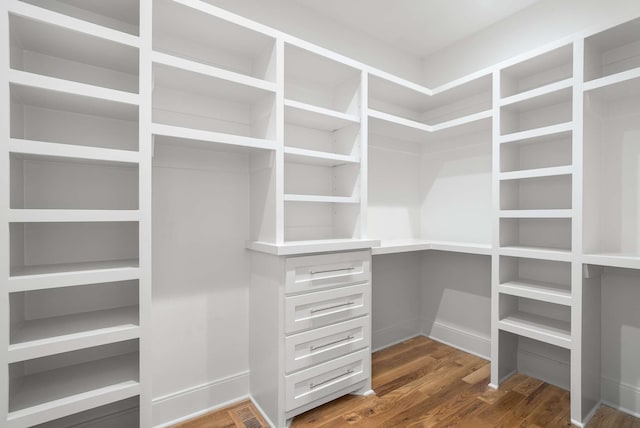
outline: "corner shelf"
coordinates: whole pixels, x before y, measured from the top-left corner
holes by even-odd
[[[498,325],[499,329],[505,331],[564,348],[571,349],[571,332],[570,323],[524,312],[516,312],[499,320]]]
[[[612,253],[592,253],[588,254],[584,254],[582,258],[583,263],[601,266],[621,268],[632,269],[640,269],[640,254]]]
[[[25,321],[18,326],[13,332],[8,354],[10,363],[101,345],[139,338],[138,305],[127,307],[94,311],[56,317]]]

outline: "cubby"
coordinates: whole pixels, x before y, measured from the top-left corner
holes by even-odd
[[[514,172],[510,175],[524,175],[528,170],[530,174],[538,173],[536,174],[544,173],[544,171],[531,171],[550,168],[569,167],[572,165],[572,135],[571,131],[557,133],[500,144],[500,172],[505,173]]]
[[[500,256],[500,276],[497,290],[503,294],[570,306],[572,302],[571,291],[571,267],[570,263],[537,259]]]
[[[153,48],[155,51],[177,56],[185,59],[258,79],[275,82],[275,39],[269,36],[225,20],[210,13],[206,4],[191,6],[170,0],[163,0],[154,2]]]
[[[270,91],[168,65],[155,63],[154,68],[153,123],[227,134],[265,139],[275,139],[275,122],[274,93]]]
[[[585,47],[584,78],[586,82],[628,71],[640,69],[640,33],[638,29],[640,25],[640,19],[635,19],[585,38]]]
[[[10,129],[12,138],[26,140],[134,151],[138,149],[138,106],[65,92],[13,84],[10,87],[11,98]],[[62,122],[74,126],[59,126]]]
[[[501,248],[517,249],[538,250],[554,252],[571,252],[571,219],[559,218],[504,218],[500,220],[500,242]]]
[[[10,209],[67,209],[136,210],[138,206],[138,165],[133,163],[106,162],[34,155],[12,154],[10,160],[11,187],[10,192]]]
[[[137,47],[129,46],[41,21],[12,14],[9,20],[10,29],[11,57],[10,65],[12,69],[35,74],[134,93],[138,92],[139,55]]]
[[[360,235],[360,204],[344,202],[332,202],[333,198],[314,198],[309,200],[302,201],[290,200],[285,202],[284,235],[285,241],[297,241],[343,239],[358,239]]]
[[[500,208],[503,210],[531,210],[570,209],[572,206],[572,175],[563,175],[518,179],[502,180],[500,184]]]
[[[501,83],[500,94],[502,99],[524,94],[530,91],[550,85],[562,85],[563,83],[572,84],[566,79],[571,79],[573,74],[573,44],[563,46],[525,60],[501,70]]]
[[[536,129],[548,127],[572,121],[572,89],[570,87],[541,95],[507,104],[503,104],[500,110],[500,114],[501,136],[529,131]]]
[[[108,2],[76,0],[53,0],[44,2],[40,0],[20,0],[20,1],[48,9],[53,12],[59,13],[70,17],[98,25],[114,30],[137,36],[139,34],[140,20],[140,0],[112,0]]]
[[[99,427],[105,427],[110,423],[119,428],[139,428],[140,418],[140,401],[139,397],[132,397],[127,399],[117,401],[112,403],[87,410],[40,424],[34,426],[34,428],[65,428],[89,423]]]
[[[336,113],[345,115],[355,121],[359,121],[361,108],[360,101],[361,71],[319,54],[291,44],[285,44],[284,61],[285,82],[284,93],[285,99],[325,110],[329,110],[328,114],[331,115]]]
[[[68,287],[25,291],[10,294],[10,334],[9,353],[11,361],[22,361],[75,349],[91,344],[114,342],[134,338],[139,335],[139,290],[137,280],[105,283]]]
[[[11,223],[10,228],[10,256],[11,276],[51,273],[78,270],[86,270],[116,266],[128,266],[137,265],[138,253],[138,222],[61,222],[55,223],[35,222],[33,223]]]
[[[139,391],[139,355],[137,339],[94,347],[9,364],[9,424],[16,426],[31,426],[48,420],[52,403],[65,402],[56,409],[56,415],[67,415],[137,395]]]
[[[586,92],[584,104],[585,117],[584,125],[584,251],[589,254],[607,254],[623,256],[640,257],[640,250],[638,201],[640,200],[640,188],[638,184],[640,141],[637,137],[640,129],[640,79],[634,79]]]

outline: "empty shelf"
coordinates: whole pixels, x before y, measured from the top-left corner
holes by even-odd
[[[572,87],[573,83],[573,78],[569,78],[558,82],[556,82],[521,93],[505,98],[500,101],[500,106],[506,106],[531,99],[565,89]]]
[[[139,153],[132,151],[90,147],[56,143],[17,139],[11,138],[8,143],[8,152],[13,153],[68,158],[109,162],[132,163],[139,163]]]
[[[132,222],[139,221],[140,217],[140,211],[136,210],[101,210],[79,209],[10,209],[8,217],[9,222],[17,223],[30,222]]]
[[[223,133],[163,124],[152,123],[152,134],[156,137],[155,142],[169,143],[181,145],[189,145],[201,148],[214,148],[218,145],[233,146],[271,150],[275,150],[277,144],[272,140]]]
[[[513,133],[500,136],[497,140],[501,143],[507,143],[516,142],[522,140],[527,140],[535,138],[550,136],[556,134],[562,134],[573,130],[573,122],[564,122],[566,123],[557,124]]]
[[[530,258],[547,260],[564,261],[571,261],[572,257],[572,254],[570,250],[554,248],[535,247],[515,246],[504,246],[500,248],[500,254],[506,256]]]
[[[360,121],[358,116],[344,113],[292,100],[286,99],[284,103],[285,107],[285,122],[296,125],[309,128],[327,131],[332,131],[343,128],[350,125],[358,124]]]
[[[506,172],[500,173],[500,180],[506,181],[507,180],[512,180],[532,178],[548,177],[564,175],[569,175],[573,173],[573,168],[570,164],[569,166],[565,166],[542,168],[523,170]]]
[[[139,363],[138,352],[103,359],[24,376],[20,381],[21,386],[11,394],[7,421],[8,428],[30,426],[134,396],[139,394]]]
[[[640,269],[640,254],[634,253],[592,253],[592,254],[583,254],[583,263],[602,266],[623,268],[636,269]]]
[[[524,312],[517,312],[500,320],[498,323],[500,330],[507,331],[515,334],[561,347],[571,349],[571,330],[570,323]]]
[[[492,246],[488,244],[465,243],[459,242],[421,240],[419,239],[407,239],[405,240],[382,240],[379,246],[372,248],[372,254],[377,255],[416,251],[435,250],[471,254],[490,255],[492,251]]]
[[[23,266],[12,267],[8,283],[8,292],[15,292],[89,284],[130,280],[139,278],[140,272],[138,260],[114,260],[112,261],[90,262],[49,265]]]
[[[288,202],[307,202],[330,203],[345,203],[352,204],[359,203],[359,198],[355,197],[334,196],[314,195],[288,194],[284,194],[284,200]]]
[[[569,209],[531,209],[527,210],[500,210],[500,218],[572,218],[573,214],[573,210]]]
[[[515,280],[507,282],[498,285],[498,290],[500,293],[537,300],[552,303],[563,305],[570,306],[572,302],[570,286],[566,286],[544,282],[528,280]]]
[[[12,342],[9,346],[9,363],[75,350],[137,338],[139,334],[138,319],[138,305],[126,307],[81,313],[63,316],[26,321],[18,325],[12,335]]]
[[[372,239],[328,239],[326,240],[289,241],[282,244],[278,244],[259,241],[249,241],[246,245],[248,249],[275,255],[285,255],[306,254],[322,252],[343,251],[371,248],[380,245],[380,241]]]
[[[344,155],[319,151],[303,149],[295,147],[285,147],[284,150],[285,156],[285,160],[293,163],[297,163],[309,165],[328,166],[337,166],[345,164],[354,164],[359,163],[359,158],[355,156]]]

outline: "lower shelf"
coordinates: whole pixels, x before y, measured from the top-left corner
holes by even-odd
[[[570,286],[566,286],[538,281],[528,280],[515,280],[499,284],[497,288],[500,293],[552,303],[570,306],[572,301]]]
[[[498,321],[499,330],[505,331],[568,349],[571,349],[571,327],[569,322],[562,321],[525,312],[516,312]]]
[[[21,324],[13,333],[11,343],[9,347],[9,363],[31,359],[68,351],[132,339],[139,337],[138,316],[138,305],[121,308],[88,312],[63,316],[26,321]]]
[[[134,396],[140,394],[139,377],[139,357],[137,352],[131,353],[27,375],[15,380],[16,388],[10,391],[9,410],[7,421],[7,428],[27,427]]]

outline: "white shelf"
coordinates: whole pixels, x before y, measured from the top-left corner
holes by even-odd
[[[380,245],[372,248],[372,254],[376,255],[389,254],[417,251],[436,250],[470,254],[487,255],[491,255],[492,251],[492,246],[488,244],[462,243],[456,242],[435,241],[415,239],[409,239],[405,240],[384,240],[380,241]]]
[[[271,243],[259,241],[250,241],[246,243],[246,247],[251,250],[280,256],[289,255],[306,254],[324,252],[345,251],[371,248],[380,245],[380,240],[366,239],[361,240],[355,239],[330,239],[328,240],[294,241],[290,241],[280,244]]]
[[[345,164],[356,164],[360,162],[358,156],[351,156],[305,149],[294,147],[284,147],[285,161],[310,165],[327,166],[337,166]]]
[[[503,107],[543,96],[572,87],[573,83],[573,78],[569,78],[546,85],[508,97],[500,99],[500,105]]]
[[[182,145],[194,145],[203,148],[214,148],[218,145],[233,146],[258,149],[273,150],[277,149],[275,141],[258,138],[202,130],[162,124],[153,123],[151,127],[151,132],[155,137],[155,141],[158,142]]]
[[[432,127],[432,132],[440,134],[447,130],[460,127],[461,128],[465,125],[484,120],[492,118],[493,114],[493,110],[487,110],[485,111],[479,112],[444,122],[434,124]]]
[[[338,130],[347,126],[360,123],[359,117],[352,115],[288,99],[285,99],[284,103],[285,109],[285,122],[296,125],[319,130],[330,131]]]
[[[633,269],[640,269],[640,254],[610,253],[595,253],[591,254],[584,254],[582,260],[583,264],[590,264],[602,266]]]
[[[134,35],[99,25],[39,7],[17,0],[8,0],[8,8],[11,13],[58,26],[82,33],[97,37],[117,43],[135,47],[139,47],[139,38]]]
[[[11,393],[10,408],[7,421],[7,428],[27,427],[128,398],[140,394],[139,375],[139,358],[137,352],[47,371],[25,376],[19,389]]]
[[[509,143],[554,135],[569,132],[573,130],[573,122],[567,122],[559,124],[553,125],[538,128],[504,135],[498,137],[498,143]]]
[[[538,259],[558,261],[572,261],[572,253],[568,250],[553,248],[536,247],[514,246],[504,246],[499,249],[500,255],[506,256]]]
[[[10,276],[8,280],[8,292],[17,292],[99,283],[133,280],[140,278],[140,270],[138,260],[115,260],[111,261],[76,263],[52,265],[43,265],[16,267],[12,267]]]
[[[570,286],[566,286],[539,281],[525,280],[514,280],[497,285],[497,289],[500,293],[520,297],[551,303],[563,305],[571,307],[572,301]]]
[[[584,89],[585,93],[594,95],[606,101],[613,101],[639,95],[640,93],[640,67],[634,69],[611,75],[588,82],[584,83]]]
[[[566,175],[571,175],[573,172],[573,167],[570,165],[567,166],[551,167],[506,172],[500,173],[499,177],[502,181],[534,178],[547,177]]]
[[[138,305],[126,307],[74,314],[49,318],[25,321],[12,330],[12,342],[9,346],[8,358],[10,363],[111,343],[138,338],[139,336]]]
[[[135,164],[139,163],[140,156],[139,152],[82,146],[75,145],[36,141],[11,138],[8,142],[8,152],[26,155],[33,155],[77,159],[110,162]]]
[[[190,72],[246,86],[264,91],[272,92],[276,92],[276,84],[271,82],[231,71],[182,58],[164,53],[158,52],[152,52],[151,58],[154,63],[176,68]]]
[[[68,111],[76,113],[132,121],[138,121],[137,95],[67,81],[14,70],[10,70],[11,79],[11,97],[18,104],[41,107],[47,109],[62,111]]]
[[[570,323],[541,316],[524,312],[517,312],[502,319],[498,322],[498,329],[564,348],[571,349],[571,328]]]
[[[500,218],[572,218],[573,214],[573,210],[569,209],[531,209],[527,210],[500,210]]]
[[[85,97],[89,97],[102,100],[138,106],[139,98],[137,94],[81,83],[36,74],[17,70],[9,70],[9,82],[18,85],[33,88],[43,89],[49,91],[61,92]]]
[[[134,222],[140,220],[140,211],[136,210],[98,210],[80,209],[76,210],[72,209],[9,209],[8,214],[8,221],[12,223],[41,222]]]
[[[283,199],[287,202],[302,202],[325,203],[333,203],[354,204],[359,203],[359,198],[357,197],[329,196],[319,195],[288,194],[285,194]]]

